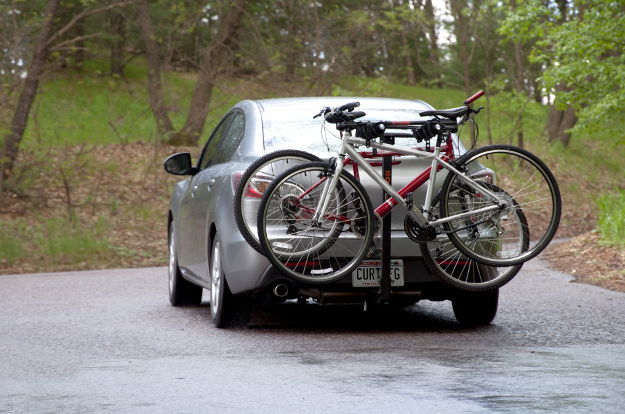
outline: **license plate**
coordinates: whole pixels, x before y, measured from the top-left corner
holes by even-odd
[[[374,287],[379,286],[379,277],[381,277],[381,260],[367,260],[362,262],[360,266],[352,273],[352,285],[355,287]],[[391,259],[391,270],[390,274],[391,282],[391,286],[404,286],[403,260]]]

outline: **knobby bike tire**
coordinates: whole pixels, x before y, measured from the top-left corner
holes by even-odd
[[[235,193],[234,202],[234,213],[237,226],[242,235],[249,245],[259,253],[265,255],[255,233],[256,225],[257,209],[254,204],[259,204],[261,198],[249,198],[245,196],[251,184],[253,178],[261,174],[266,178],[276,177],[293,166],[302,163],[316,161],[323,161],[318,157],[303,150],[280,150],[269,153],[259,158],[250,165],[241,176],[240,180]]]
[[[561,199],[557,182],[548,167],[537,157],[526,150],[506,145],[492,145],[468,152],[456,161],[458,168],[465,171],[466,175],[485,182],[491,180],[509,196],[505,209],[444,223],[443,227],[446,231],[459,230],[448,234],[449,239],[460,252],[474,260],[485,265],[507,267],[521,264],[536,256],[545,249],[557,231],[561,213]],[[448,174],[442,187],[440,215],[443,219],[456,214],[453,192],[464,192],[475,200],[481,196],[452,174]],[[503,226],[507,225],[508,209],[517,207],[523,210],[527,225],[516,238],[513,232],[508,233]],[[480,222],[490,217],[492,222],[481,226],[471,226],[471,222]],[[530,238],[530,247],[524,250],[522,246],[524,237]],[[517,203],[512,207],[512,199]],[[497,233],[494,237],[493,230]]]
[[[372,204],[364,188],[352,175],[344,171],[340,176],[337,187],[331,196],[330,204],[325,216],[317,226],[312,223],[312,218],[316,209],[320,194],[324,187],[323,183],[315,188],[329,167],[328,163],[312,162],[294,167],[273,181],[263,197],[257,218],[259,242],[272,265],[289,277],[300,282],[315,284],[331,283],[349,275],[361,262],[369,250],[375,229],[375,219]],[[294,202],[289,191],[300,196],[300,200]]]

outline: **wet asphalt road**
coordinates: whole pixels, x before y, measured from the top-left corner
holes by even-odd
[[[256,308],[248,329],[218,330],[211,325],[209,306],[174,308],[167,303],[166,268],[135,269],[11,276],[0,276],[0,413],[198,413],[270,413],[293,412],[353,413],[370,412],[417,413],[421,412],[504,413],[552,412],[557,413],[625,413],[625,294],[570,282],[571,277],[545,269],[538,258],[526,265],[518,277],[501,289],[499,314],[491,326],[463,330],[456,322],[449,302],[423,302],[408,308],[379,313],[363,313],[361,306],[279,304]]]

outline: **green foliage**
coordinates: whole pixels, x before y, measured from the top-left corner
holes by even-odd
[[[570,6],[564,16],[561,9],[538,0],[524,2],[521,7],[509,13],[501,28],[501,32],[507,34],[511,39],[526,38],[539,39],[530,59],[546,68],[542,81],[547,90],[554,90],[558,84],[566,85],[567,91],[558,92],[556,103],[563,108],[570,103],[576,110],[578,122],[573,131],[581,131],[596,132],[605,130],[605,126],[621,120],[625,111],[625,95],[622,90],[625,82],[625,0],[601,0],[583,1],[576,5],[576,9]]]
[[[602,243],[623,247],[625,247],[625,190],[616,189],[614,192],[601,195],[597,200],[597,204],[599,208],[598,225]]]
[[[512,90],[510,91],[501,91],[495,96],[491,98],[492,123],[491,127],[494,132],[497,140],[493,143],[510,144],[516,145],[514,134],[522,128],[525,135],[541,137],[544,126],[544,116],[546,108],[525,95]],[[485,121],[485,115],[482,113],[478,115],[480,124]]]

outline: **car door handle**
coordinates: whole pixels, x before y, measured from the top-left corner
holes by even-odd
[[[211,187],[215,184],[215,179],[210,179],[207,183],[207,187],[208,191],[211,191]]]

